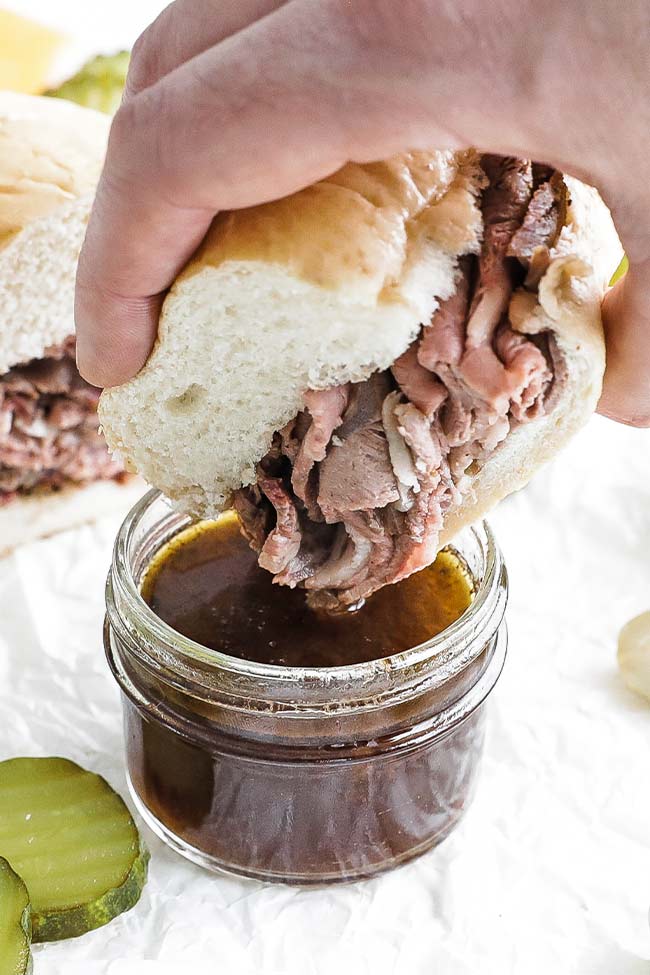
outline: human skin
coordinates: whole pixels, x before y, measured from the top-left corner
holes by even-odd
[[[597,186],[611,209],[630,263],[630,271],[607,295],[604,306],[608,369],[599,410],[615,420],[650,427],[650,53],[650,6],[646,0],[629,0],[623,7],[599,0],[421,0],[175,0],[141,36],[134,49],[124,101],[113,122],[106,161],[79,264],[76,305],[78,360],[82,375],[98,386],[117,385],[134,375],[145,362],[153,344],[163,294],[202,239],[217,211],[249,206],[283,196],[333,172],[348,160],[371,161],[408,149],[479,147],[484,151],[544,160]]]

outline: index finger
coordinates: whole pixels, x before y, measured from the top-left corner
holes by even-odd
[[[290,47],[300,48],[303,24],[295,17],[276,24],[286,7],[170,73],[165,78],[124,103],[113,122],[107,155],[78,268],[76,301],[77,353],[80,371],[93,385],[114,385],[125,381],[144,364],[155,338],[162,295],[199,244],[217,210],[238,208],[285,195],[334,171],[347,159],[349,147],[335,117],[340,115],[339,99],[318,88],[315,71],[307,78],[300,60],[286,56]]]

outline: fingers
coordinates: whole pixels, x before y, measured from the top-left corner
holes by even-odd
[[[472,59],[446,42],[444,34],[459,35],[453,9],[445,20],[435,5],[409,0],[399,10],[391,0],[292,0],[178,67],[126,100],[113,122],[107,158],[79,264],[76,309],[79,366],[85,378],[98,385],[115,385],[132,376],[144,363],[155,337],[161,296],[201,240],[215,211],[252,205],[283,196],[333,172],[349,159],[368,160],[384,157],[402,149],[471,144],[479,115],[473,106],[478,88]],[[456,114],[467,128],[452,137],[447,126],[451,91],[458,107]],[[522,117],[507,102],[505,89],[496,100],[504,117]],[[440,36],[438,55],[431,61],[431,44],[423,40],[435,29]],[[178,55],[160,55],[162,72]],[[251,0],[244,0],[240,8],[251,10]],[[464,40],[470,54],[472,31]],[[518,38],[513,39],[513,50],[522,48]]]
[[[264,0],[223,0],[216,26],[210,0],[181,0],[162,15],[156,32],[141,43],[143,69],[131,79],[132,91],[113,122],[107,159],[79,265],[76,315],[79,365],[85,377],[97,385],[113,385],[129,378],[144,364],[155,337],[162,295],[195,249],[217,211],[253,205],[288,194],[334,171],[347,160],[370,161],[409,148],[479,146],[488,151],[539,158],[590,178],[603,154],[577,153],[576,146],[594,146],[593,124],[584,111],[583,87],[584,65],[592,63],[594,53],[585,40],[582,61],[547,51],[544,31],[531,36],[527,26],[538,14],[533,0],[522,0],[512,7],[508,30],[492,30],[483,4],[469,5],[460,30],[455,6],[414,0],[290,0],[286,5]],[[648,317],[650,268],[628,235],[623,240],[633,263],[629,277],[609,295],[605,308],[609,362],[601,410],[628,422],[647,423]],[[584,21],[580,10],[560,4],[562,16],[576,19],[551,33],[568,45]],[[625,143],[627,124],[613,132],[620,111],[611,120],[607,145]],[[186,13],[203,25],[197,33],[187,30]],[[558,58],[562,67],[562,85],[557,89]]]
[[[213,211],[179,210],[161,200],[155,200],[150,206],[136,185],[125,193],[124,203],[132,199],[131,226],[124,211],[118,212],[113,203],[115,199],[123,200],[122,193],[108,176],[99,190],[78,268],[75,301],[75,313],[77,340],[77,362],[81,373],[89,382],[100,387],[119,384],[137,372],[146,360],[155,340],[163,297],[162,290],[170,283],[201,241],[213,217]],[[126,263],[121,270],[122,258]]]
[[[608,294],[604,303],[603,312],[607,346],[607,366],[603,392],[598,408],[599,412],[613,419],[633,426],[650,427],[650,260],[631,264],[629,272]]]
[[[79,264],[76,305],[78,363],[83,376],[96,385],[113,385],[125,381],[143,365],[155,338],[161,295],[198,245],[217,210],[243,207],[289,193],[337,169],[350,156],[349,132],[358,132],[368,110],[363,100],[352,106],[344,106],[345,90],[322,79],[325,62],[304,57],[305,36],[316,30],[327,36],[326,1],[312,6],[309,18],[285,17],[286,6],[187,63],[125,103],[114,119],[105,166]]]
[[[285,4],[289,0],[222,0],[217,4],[212,0],[177,0],[163,10],[156,20],[142,33],[134,45],[125,89],[124,101],[155,83],[180,65],[267,15]]]

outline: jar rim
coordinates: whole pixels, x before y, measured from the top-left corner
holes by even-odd
[[[186,666],[198,665],[226,673],[237,679],[262,681],[284,685],[298,683],[319,687],[339,687],[349,684],[360,685],[389,674],[398,680],[401,673],[410,673],[435,658],[443,669],[447,663],[451,674],[462,661],[456,659],[464,655],[461,651],[475,645],[477,636],[488,628],[494,634],[501,622],[505,611],[506,572],[503,557],[490,526],[485,520],[467,528],[480,544],[483,560],[483,571],[470,606],[457,620],[440,633],[415,647],[376,660],[333,667],[290,667],[241,659],[207,648],[178,632],[154,613],[142,596],[132,568],[131,554],[137,532],[143,519],[155,504],[162,502],[174,513],[173,507],[160,491],[153,489],[148,492],[133,506],[120,527],[115,541],[112,566],[107,585],[108,609],[118,593],[122,614],[125,610],[145,628],[154,641],[173,649],[174,655],[181,658]],[[193,520],[189,515],[176,512],[179,519],[179,531],[192,524]]]

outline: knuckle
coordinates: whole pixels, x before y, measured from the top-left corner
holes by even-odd
[[[119,146],[133,131],[133,127],[138,110],[136,100],[130,100],[122,103],[112,120],[109,141],[110,148],[113,149],[116,144]]]
[[[142,146],[151,135],[152,126],[151,121],[156,119],[159,99],[149,91],[122,103],[113,119],[109,139],[109,149],[105,171],[105,176],[116,177],[118,173],[139,176],[143,175],[139,170],[142,161],[136,147]]]
[[[180,149],[182,143],[183,119],[179,114],[178,105],[173,93],[163,84],[150,89],[123,103],[113,119],[106,164],[102,178],[100,200],[113,200],[138,194],[149,197],[153,194],[162,199],[187,197],[193,187],[188,178],[191,162],[195,166],[197,153],[189,159]]]
[[[133,45],[126,84],[126,95],[132,96],[147,88],[157,80],[158,76],[159,52],[159,32],[156,21],[140,34]]]

